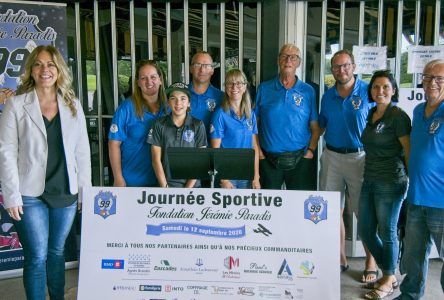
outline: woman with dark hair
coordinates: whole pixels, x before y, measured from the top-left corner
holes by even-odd
[[[114,186],[122,187],[129,186],[151,187],[158,185],[157,180],[151,162],[151,148],[146,142],[147,136],[150,129],[155,120],[161,117],[165,114],[166,99],[164,88],[164,80],[162,71],[158,65],[153,61],[149,60],[142,60],[137,65],[135,82],[133,92],[131,97],[123,102],[117,109],[112,121],[108,135],[109,141],[109,155],[114,178]]]
[[[398,101],[398,88],[395,80],[390,71],[375,71],[369,84],[368,91],[369,98],[377,104],[369,113],[366,126],[362,135],[362,141],[366,155],[365,160],[364,176],[359,205],[359,216],[358,229],[362,240],[367,246],[383,273],[382,278],[375,282],[367,284],[366,287],[373,290],[363,295],[367,299],[381,299],[391,295],[394,289],[398,287],[398,282],[395,276],[395,272],[399,251],[399,244],[397,234],[397,226],[401,207],[407,187],[407,164],[410,151],[410,142],[411,120],[403,110],[392,103]]]
[[[52,46],[38,46],[29,55],[24,66],[25,72],[21,77],[22,83],[17,89],[15,96],[8,99],[0,119],[0,179],[2,186],[5,208],[13,220],[23,247],[24,258],[23,279],[27,299],[38,300],[45,300],[45,282],[51,299],[64,299],[65,271],[64,245],[73,223],[77,206],[80,210],[79,188],[91,185],[91,173],[90,150],[84,113],[79,101],[75,96],[69,70],[59,51]]]
[[[251,188],[260,189],[259,176],[259,149],[258,147],[256,117],[254,112],[251,108],[251,101],[249,93],[247,89],[247,79],[244,73],[238,69],[234,69],[227,72],[225,79],[225,94],[220,108],[213,114],[210,128],[211,144],[212,148],[249,148],[255,150],[254,174],[254,178],[252,182],[245,180],[236,180],[220,179],[220,185],[223,188]]]

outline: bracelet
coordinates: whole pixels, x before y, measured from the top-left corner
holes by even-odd
[[[314,154],[315,152],[315,150],[309,147],[306,149],[309,150]]]

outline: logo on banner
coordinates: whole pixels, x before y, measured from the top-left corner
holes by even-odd
[[[300,270],[302,271],[303,275],[308,276],[312,275],[315,268],[314,264],[310,261],[306,260],[300,264]]]
[[[108,191],[101,191],[95,196],[94,201],[94,214],[96,214],[104,218],[105,219],[111,215],[116,214],[116,207],[117,199],[115,195]]]
[[[310,220],[314,223],[316,224],[321,221],[327,219],[327,214],[328,202],[325,200],[320,196],[309,196],[309,197],[304,203],[304,218]]]
[[[102,269],[124,269],[124,260],[110,259],[102,259]]]
[[[255,295],[254,291],[254,287],[239,287],[238,293],[239,295],[248,296],[253,296]]]
[[[240,266],[239,258],[235,258],[231,256],[227,257],[226,257],[224,261],[224,265],[226,269],[231,270]]]
[[[291,268],[290,267],[286,260],[287,259],[284,259],[281,265],[277,275],[277,278],[282,279],[286,279],[291,281],[293,280]]]
[[[139,291],[156,292],[161,292],[162,288],[161,285],[140,285],[139,287]]]
[[[177,268],[171,265],[168,260],[161,260],[161,266],[154,266],[154,270],[157,271],[176,271],[177,269]]]

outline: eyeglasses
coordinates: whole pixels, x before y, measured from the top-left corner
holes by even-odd
[[[197,63],[193,63],[190,65],[194,68],[198,69],[202,68],[204,69],[208,69],[213,67],[213,64],[207,64]]]
[[[332,65],[332,70],[335,71],[340,71],[342,67],[345,71],[347,71],[351,68],[352,64],[353,63],[344,63],[346,64],[336,65]]]
[[[295,61],[300,59],[299,55],[294,54],[292,55],[282,54],[278,57],[282,60],[285,61],[287,61],[287,59],[290,59],[290,61]]]
[[[444,76],[436,76],[425,74],[423,74],[422,77],[422,81],[428,83],[433,82],[431,81],[435,80],[437,84],[444,84]]]
[[[227,82],[224,84],[228,87],[233,88],[231,87],[236,87],[238,88],[242,87],[246,85],[246,83],[242,82]]]

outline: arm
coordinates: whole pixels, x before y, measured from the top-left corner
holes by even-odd
[[[152,165],[158,181],[160,187],[167,187],[167,183],[168,183],[166,178],[162,163],[161,161],[162,149],[161,147],[155,145],[151,145]]]
[[[398,139],[402,146],[404,151],[404,154],[405,164],[408,172],[408,165],[410,153],[410,136],[408,135],[405,136],[399,137]]]
[[[254,178],[252,182],[252,188],[255,189],[259,189],[261,188],[259,178],[260,178],[259,173],[259,162],[260,152],[262,152],[259,147],[257,135],[253,135],[253,145],[255,153],[254,162]]]
[[[259,160],[265,159],[265,156],[260,146],[259,137],[259,135],[256,135],[256,142],[258,149],[258,154]],[[258,116],[257,118],[257,126],[258,130],[260,126],[260,120]]]
[[[114,178],[114,186],[119,187],[125,187],[126,183],[122,173],[121,162],[121,151],[120,147],[121,145],[121,141],[115,140],[109,140],[108,144],[109,150],[109,156],[112,170]]]
[[[317,147],[318,142],[321,132],[318,121],[311,121],[310,123],[311,137],[308,147],[309,148],[311,148],[307,150],[303,158],[312,159],[314,156],[314,152]],[[309,150],[312,149],[313,151]]]

